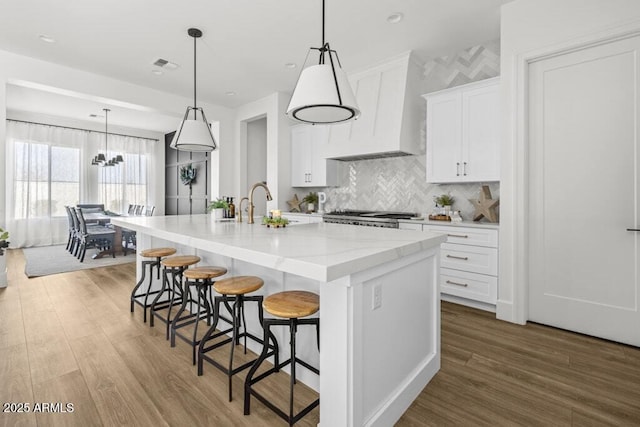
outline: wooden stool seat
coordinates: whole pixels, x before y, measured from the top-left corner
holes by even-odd
[[[187,255],[181,255],[179,256],[173,256],[162,260],[162,265],[166,267],[173,268],[185,267],[200,262],[201,258],[197,256]]]
[[[210,279],[221,276],[227,273],[227,269],[223,267],[211,266],[204,266],[198,267],[191,268],[187,270],[183,273],[184,277],[191,280],[206,279]]]
[[[308,316],[316,313],[319,309],[319,295],[306,291],[285,291],[270,295],[264,299],[263,307],[268,312],[273,315],[285,318],[299,318]]]
[[[140,251],[140,255],[143,257],[163,257],[172,255],[176,253],[176,249],[174,248],[165,247],[161,248],[151,248]]]
[[[243,295],[258,290],[263,286],[264,282],[261,278],[254,276],[237,276],[217,281],[214,285],[214,289],[219,293],[225,295]]]

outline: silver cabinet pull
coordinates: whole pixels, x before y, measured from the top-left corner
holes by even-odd
[[[463,175],[466,176],[467,174],[466,170],[467,162],[463,162]]]
[[[449,234],[446,235],[449,237],[463,238],[467,238],[470,236],[466,235]]]
[[[460,170],[459,172],[460,164],[459,162],[456,162],[456,176],[460,176]]]
[[[632,228],[627,228],[626,231],[632,231],[636,232],[640,231],[640,229]]]
[[[464,260],[468,260],[468,257],[464,257],[456,256],[448,254],[445,256],[448,258],[450,258]]]
[[[468,284],[466,283],[460,283],[448,280],[445,282],[448,284],[450,284],[463,287],[468,287]]]

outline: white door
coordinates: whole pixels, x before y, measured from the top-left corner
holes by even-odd
[[[638,232],[626,230],[638,228],[639,173],[638,164],[640,149],[638,142],[640,46],[640,37],[635,37],[603,44],[541,60],[530,65],[529,76],[529,216],[529,318],[533,321],[630,344],[640,347],[640,331],[638,263]]]

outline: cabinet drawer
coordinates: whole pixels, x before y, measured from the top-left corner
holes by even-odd
[[[426,224],[423,227],[423,231],[431,231],[445,234],[448,238],[446,243],[452,243],[497,248],[498,246],[498,230],[490,229],[483,229],[459,227],[451,227]]]
[[[441,267],[440,276],[441,293],[452,295],[492,304],[496,304],[497,300],[497,277],[454,270]]]
[[[463,245],[447,243],[442,243],[440,252],[442,268],[448,268],[489,275],[497,275],[498,269],[498,258],[497,249],[491,248]]]

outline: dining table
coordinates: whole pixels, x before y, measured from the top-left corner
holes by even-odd
[[[88,223],[92,222],[92,223],[96,222],[102,225],[110,224],[112,218],[116,217],[127,216],[119,214],[103,212],[89,212],[84,214],[85,221]],[[124,253],[122,243],[122,227],[112,224],[113,229],[115,230],[114,243],[114,251],[116,254],[120,253]],[[111,255],[111,250],[103,250],[92,255],[91,259],[97,259]]]

